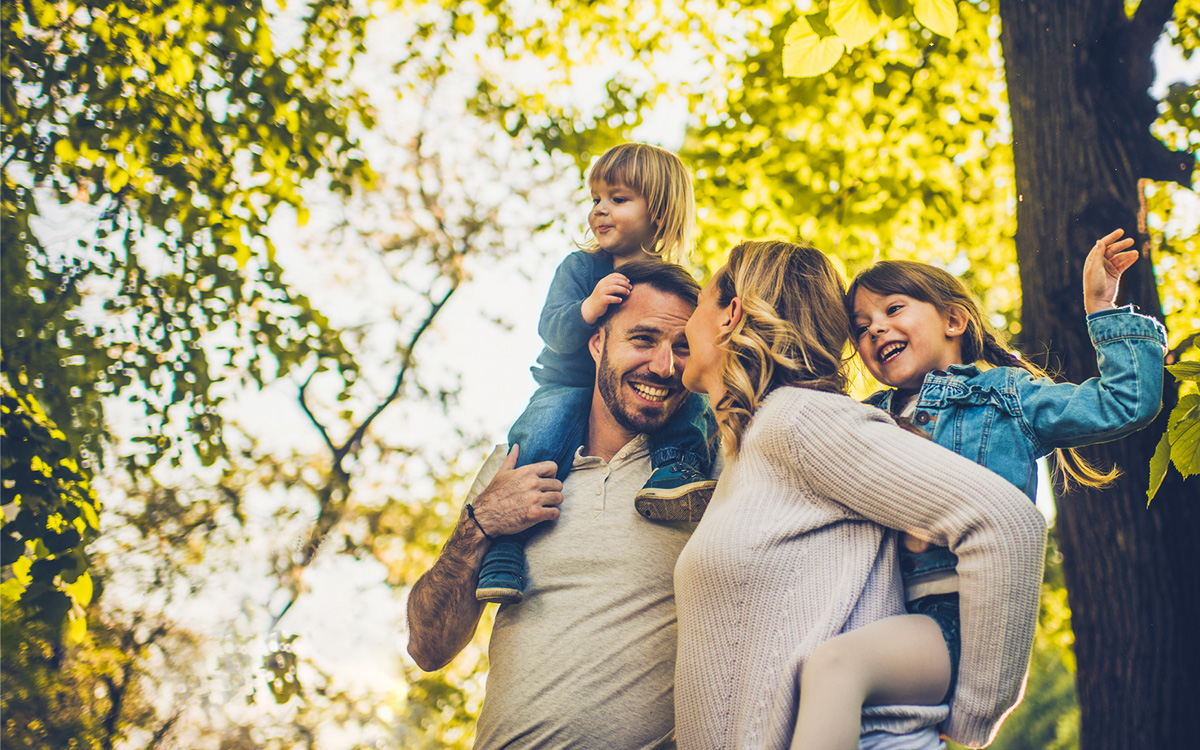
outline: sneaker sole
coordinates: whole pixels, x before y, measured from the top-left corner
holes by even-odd
[[[511,604],[520,603],[523,599],[523,593],[517,589],[499,588],[481,588],[476,590],[475,597],[478,601],[485,602],[492,602],[500,604]]]
[[[644,488],[637,493],[637,499],[669,500],[682,499],[695,493],[711,492],[718,483],[714,480],[708,480],[703,482],[696,482],[669,489],[655,488]]]
[[[700,521],[707,507],[711,493],[692,490],[680,495],[675,491],[672,497],[657,497],[646,491],[635,499],[635,508],[640,515],[652,521],[683,521],[696,522]]]

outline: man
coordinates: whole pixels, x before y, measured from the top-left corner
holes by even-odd
[[[472,639],[484,605],[474,597],[479,568],[491,538],[519,532],[546,520],[527,544],[530,580],[523,603],[500,607],[492,634],[487,694],[478,724],[476,748],[617,748],[643,750],[673,746],[676,624],[672,575],[676,559],[695,526],[691,523],[651,523],[636,513],[633,499],[652,471],[645,434],[657,431],[688,396],[680,377],[688,352],[684,326],[695,307],[699,286],[685,270],[672,264],[639,261],[622,266],[633,290],[601,320],[587,347],[598,367],[584,443],[564,484],[555,479],[555,463],[541,462],[514,469],[519,446],[494,452],[479,473],[455,528],[433,567],[414,586],[409,599],[409,652],[423,670],[441,669]]]

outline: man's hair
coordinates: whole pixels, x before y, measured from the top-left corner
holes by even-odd
[[[686,268],[677,264],[649,259],[640,259],[627,262],[620,267],[618,272],[625,276],[633,286],[644,284],[661,292],[675,296],[683,300],[693,307],[697,306],[700,285]],[[598,323],[608,331],[610,321],[614,312],[619,309],[621,305],[611,305]]]

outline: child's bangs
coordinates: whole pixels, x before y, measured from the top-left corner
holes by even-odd
[[[645,196],[647,192],[645,183],[648,179],[649,159],[639,158],[639,154],[632,149],[606,154],[596,163],[589,178],[589,184],[601,181],[609,185],[621,185],[635,190]]]

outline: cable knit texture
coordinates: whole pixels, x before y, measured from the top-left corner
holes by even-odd
[[[817,645],[842,632],[903,612],[895,529],[908,530],[952,549],[959,557],[963,644],[959,680],[948,719],[946,706],[878,706],[865,709],[863,731],[912,732],[939,724],[951,739],[971,747],[986,744],[1008,710],[1019,700],[1035,630],[1045,542],[1045,521],[1025,496],[1001,477],[929,441],[898,428],[885,413],[841,395],[785,386],[768,395],[749,425],[739,455],[727,464],[706,514],[679,559],[674,573],[680,637],[676,677],[676,718],[680,748],[787,748],[794,728],[801,670]]]

